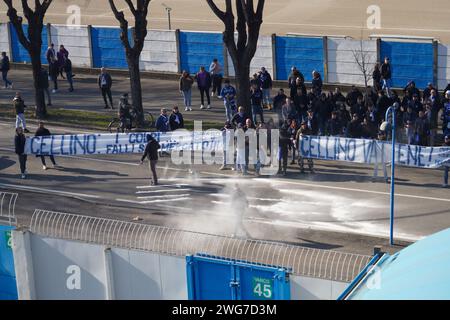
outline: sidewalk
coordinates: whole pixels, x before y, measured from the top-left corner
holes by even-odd
[[[186,120],[199,120],[215,122],[222,124],[226,121],[223,101],[214,96],[211,99],[212,110],[200,110],[200,94],[195,84],[193,88],[193,112],[184,112],[183,98],[178,88],[178,81],[151,79],[146,79],[142,79],[143,102],[145,110],[151,112],[155,119],[160,113],[160,109],[164,107],[170,109],[177,104]],[[52,102],[53,106],[48,108],[94,111],[105,113],[110,113],[112,117],[116,115],[117,110],[104,109],[104,101],[98,88],[96,75],[82,74],[77,74],[74,80],[74,85],[75,91],[71,93],[68,90],[68,84],[66,80],[58,79],[59,90],[56,94],[52,94]],[[0,89],[0,104],[10,105],[16,91],[20,91],[27,105],[34,105],[34,91],[31,76],[31,71],[14,69],[10,72],[9,77],[14,83],[14,89]],[[117,108],[120,96],[124,93],[130,93],[130,87],[129,78],[122,76],[113,76],[113,87],[112,87],[114,107]],[[50,88],[54,88],[51,82]]]

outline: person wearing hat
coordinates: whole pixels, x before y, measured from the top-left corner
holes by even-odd
[[[444,166],[444,179],[443,188],[447,188],[448,186],[449,177],[450,163],[446,163]],[[450,134],[444,137],[444,142],[443,146],[446,147],[450,147]]]
[[[301,142],[304,136],[306,136],[311,135],[311,131],[308,127],[308,123],[305,121],[303,121],[300,128],[297,133],[296,140],[296,144],[298,152],[298,164],[300,168],[300,173],[303,174],[305,173],[304,167],[304,163],[305,157],[302,156]],[[313,174],[315,173],[314,168],[314,164],[313,159],[309,158],[307,158],[308,166],[311,173]]]
[[[149,164],[150,170],[152,174],[152,178],[151,185],[155,186],[158,185],[158,179],[156,170],[156,166],[158,161],[158,150],[162,148],[161,147],[160,144],[156,141],[152,135],[148,134],[147,136],[147,140],[148,142],[145,149],[144,153],[141,158],[140,164],[141,166],[146,158],[149,160]]]

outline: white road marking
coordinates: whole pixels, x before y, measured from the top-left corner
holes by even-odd
[[[170,189],[166,190],[162,190],[146,191],[139,191],[135,193],[137,194],[149,194],[160,193],[164,193],[181,192],[189,191],[192,189]]]
[[[189,194],[181,194],[179,195],[172,195],[154,196],[147,196],[137,197],[137,199],[147,200],[156,199],[175,199],[181,197],[188,197],[191,195]]]
[[[171,185],[167,184],[161,184],[154,186],[150,185],[144,186],[136,186],[137,189],[147,189],[163,187],[187,187],[190,185],[186,184],[173,184]],[[160,190],[163,191],[165,190]]]
[[[45,189],[40,187],[36,187],[17,185],[6,184],[0,183],[0,187],[4,187],[21,190],[26,190],[38,192],[43,193],[47,193],[61,195],[67,195],[80,197],[89,198],[93,198],[97,199],[102,198],[99,196],[87,194],[77,193],[62,191],[49,189]]]
[[[278,180],[269,180],[277,183],[283,183],[310,187],[317,188],[331,189],[335,190],[350,191],[354,192],[367,193],[383,195],[390,195],[390,193],[370,190],[361,189],[357,189],[342,187],[331,186],[316,184],[311,184],[292,181],[284,181],[286,180],[281,181],[277,179]],[[396,193],[395,196],[398,197],[412,198],[426,200],[437,201],[450,202],[450,199],[446,198],[442,198],[428,197],[405,194]],[[269,179],[258,179],[255,181],[260,181],[265,180],[267,181]]]
[[[177,199],[166,199],[160,200],[146,201],[142,201],[141,204],[147,204],[160,203],[165,202],[186,201],[190,199],[188,198],[181,198]]]

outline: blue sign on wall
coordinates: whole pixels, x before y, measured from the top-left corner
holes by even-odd
[[[277,78],[279,80],[287,80],[291,71],[292,66],[296,66],[304,75],[306,81],[312,81],[312,71],[315,70],[321,74],[323,80],[324,72],[324,57],[323,38],[287,37],[276,37],[276,56]]]
[[[287,270],[269,266],[259,266],[241,261],[216,258],[200,255],[187,257],[188,294],[190,300],[290,300],[290,284]]]
[[[14,227],[4,226],[0,226],[0,300],[17,300],[18,298],[14,264],[12,248],[11,231]]]
[[[409,81],[415,81],[416,87],[424,89],[429,82],[433,83],[433,66],[434,56],[432,43],[420,43],[400,42],[382,41],[381,46],[380,59],[383,63],[385,57],[389,57],[392,67],[392,85],[395,87],[402,88],[406,86]]]
[[[17,63],[21,63],[25,62],[27,63],[31,63],[31,59],[28,52],[20,43],[18,36],[14,27],[10,24],[11,43],[12,49],[12,60]],[[41,60],[43,64],[47,64],[46,53],[48,46],[48,35],[46,26],[43,27],[42,34]],[[28,36],[28,25],[23,24],[23,29],[26,36]]]
[[[224,65],[223,35],[219,33],[209,33],[187,32],[180,32],[180,51],[181,69],[187,71],[192,74],[194,74],[198,72],[201,66],[204,66],[208,72],[210,64],[214,58],[217,58],[222,66]]]
[[[120,39],[121,32],[120,28],[92,27],[92,31],[91,36],[94,67],[99,68],[103,67],[117,69],[127,69],[128,65],[126,59],[125,50]],[[132,34],[130,29],[129,34],[130,43],[132,40]]]

